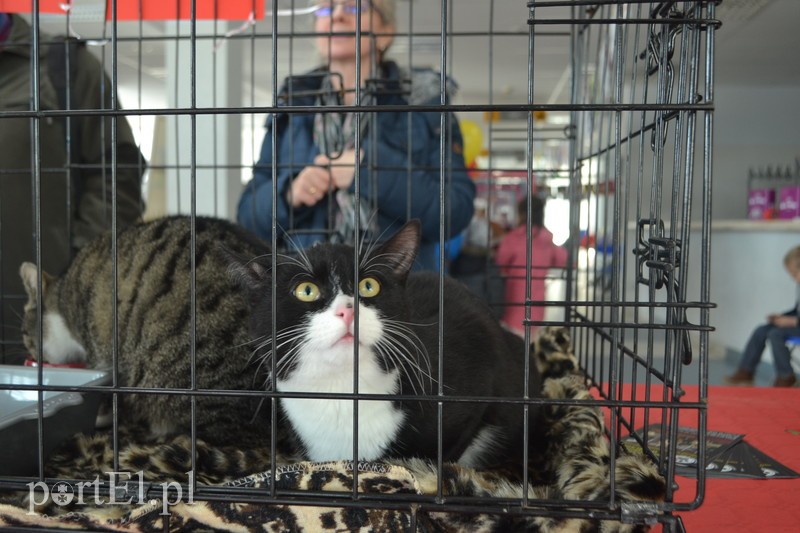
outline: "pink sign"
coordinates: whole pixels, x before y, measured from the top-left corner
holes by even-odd
[[[769,213],[775,204],[775,189],[750,189],[748,196],[748,219],[759,220],[767,218]]]
[[[795,185],[791,186],[783,187],[780,190],[778,210],[780,219],[789,219],[800,218],[800,185]]]

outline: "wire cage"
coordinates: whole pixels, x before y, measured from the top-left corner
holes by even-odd
[[[396,22],[381,31],[360,17],[395,2],[348,0],[341,2],[240,2],[241,12],[222,16],[218,3],[195,0],[168,7],[119,0],[70,5],[65,13],[30,17],[25,95],[0,110],[0,123],[21,124],[28,141],[23,168],[3,168],[0,196],[8,198],[12,178],[25,181],[22,216],[4,201],[1,225],[2,365],[20,364],[19,316],[27,299],[42,305],[48,276],[37,272],[31,297],[17,283],[18,255],[60,273],[66,262],[47,261],[58,238],[47,235],[50,226],[66,229],[68,257],[84,244],[73,237],[80,200],[74,193],[95,170],[102,203],[101,227],[111,230],[111,280],[99,280],[119,302],[120,268],[116,234],[125,224],[124,172],[143,182],[148,219],[178,213],[190,216],[191,300],[184,302],[189,323],[187,352],[175,355],[191,359],[191,385],[152,391],[125,382],[119,364],[118,307],[106,309],[113,323],[108,384],[49,384],[40,365],[32,382],[0,382],[3,393],[33,392],[35,406],[29,448],[36,449],[35,470],[18,476],[0,467],[0,490],[27,491],[34,484],[79,483],[81,478],[47,475],[47,399],[51,393],[97,393],[112,402],[109,454],[114,472],[123,469],[120,406],[127,394],[158,394],[191,401],[191,431],[185,464],[192,473],[200,461],[197,414],[203,396],[258,399],[274,428],[282,395],[269,380],[261,391],[198,386],[194,370],[198,349],[197,216],[259,221],[247,227],[284,254],[319,241],[354,243],[380,238],[400,226],[395,221],[427,216],[425,266],[439,273],[439,318],[445,318],[443,277],[449,273],[482,297],[501,320],[511,308],[525,315],[509,326],[523,336],[529,358],[544,328],[565,328],[590,397],[514,397],[516,404],[553,409],[602,408],[608,456],[604,490],[583,499],[533,491],[525,474],[517,494],[450,493],[442,453],[432,460],[433,488],[423,493],[363,494],[357,481],[378,463],[357,463],[358,424],[353,422],[349,480],[339,492],[280,487],[279,478],[301,470],[269,463],[263,477],[276,483],[209,485],[190,477],[165,487],[163,496],[190,493],[197,502],[242,502],[274,508],[398,512],[405,530],[436,530],[435,516],[490,517],[498,531],[519,519],[526,529],[547,531],[546,520],[618,521],[631,530],[661,523],[666,531],[683,530],[680,515],[701,505],[705,491],[707,372],[709,321],[709,265],[713,116],[715,1],[574,0],[397,2]],[[328,202],[313,225],[291,189],[278,189],[281,176],[296,177],[308,163],[309,149],[326,159],[317,165],[335,172],[341,154],[351,149],[362,161],[353,167],[353,195],[340,195],[331,181],[320,193]],[[621,457],[640,453],[663,480],[663,493],[631,499],[622,487]],[[99,59],[95,68],[99,103],[76,103],[72,45],[77,42]],[[541,217],[565,256],[561,264],[543,262],[533,236],[542,231],[536,215],[538,199],[547,199]],[[48,93],[47,69],[49,47],[62,49],[65,100]],[[334,61],[336,39],[355,42],[355,72],[342,73],[314,68]],[[515,225],[524,228],[522,262],[504,263],[495,252]],[[87,142],[86,130],[74,129],[94,119],[102,150],[90,161],[74,145]],[[346,12],[361,23],[355,30],[319,29],[314,23]],[[440,433],[443,405],[477,399],[450,397],[441,391],[416,400],[437,404]],[[48,159],[52,124],[62,127],[61,161]],[[368,397],[356,392],[299,396],[352,401],[355,410]],[[101,479],[94,487],[102,495],[132,496],[130,490]],[[274,459],[283,443],[274,430],[264,444]],[[254,199],[256,185],[270,188],[269,203]],[[380,150],[389,131],[396,160]],[[149,497],[160,495],[160,484],[138,488]],[[302,128],[314,135],[314,147],[303,145]],[[434,139],[430,147],[419,146],[421,131]],[[342,202],[349,202],[351,219],[342,219]],[[392,59],[392,76],[378,66]],[[60,186],[62,200],[45,197]],[[12,240],[25,251],[6,252]],[[524,448],[532,437],[525,421]],[[392,184],[385,197],[372,192]],[[279,126],[290,133],[279,140]],[[39,346],[46,333],[37,328]],[[389,51],[379,45],[388,36]]]
[[[708,314],[710,310],[708,269],[713,88],[714,4],[660,2],[617,5],[610,3],[587,6],[588,17],[573,40],[576,78],[573,100],[579,104],[572,114],[577,137],[574,147],[575,176],[570,194],[575,201],[586,200],[586,212],[571,212],[575,222],[594,236],[572,248],[580,266],[569,285],[567,320],[574,320],[576,352],[602,397],[614,403],[610,410],[612,442],[635,441],[654,452],[668,481],[666,509],[692,509],[702,502],[704,486],[707,377]],[[675,478],[676,469],[688,466],[697,473],[693,498],[678,497],[675,489],[687,490],[686,482]],[[679,434],[684,425],[698,430],[697,454],[688,457]],[[585,227],[576,219],[586,216]]]

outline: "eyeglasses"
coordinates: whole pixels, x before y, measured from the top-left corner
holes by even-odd
[[[355,15],[373,9],[380,14],[378,10],[373,7],[370,2],[366,0],[362,0],[359,9],[359,4],[354,0],[341,0],[339,1],[329,1],[317,3],[314,13],[316,17],[330,17],[338,6],[342,7],[342,8],[346,14]]]

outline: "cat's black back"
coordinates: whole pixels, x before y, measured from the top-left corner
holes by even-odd
[[[486,303],[460,283],[445,276],[443,296],[444,314],[442,350],[444,354],[443,389],[445,396],[473,396],[522,399],[524,393],[525,359],[524,344],[520,338],[504,330],[492,314]],[[493,448],[482,462],[497,463],[512,459],[511,454],[521,459],[523,436],[523,410],[519,404],[497,403],[447,403],[442,410],[447,426],[464,429],[444,436],[446,458],[457,460],[478,432],[489,425],[497,430],[491,437]],[[418,324],[439,323],[440,282],[438,273],[414,273],[409,276],[406,291],[409,302],[410,322]],[[413,326],[414,330],[427,348],[435,378],[438,371],[439,327]],[[436,434],[438,420],[435,412],[436,404],[427,404],[414,430],[429,436]],[[405,455],[422,446],[425,456],[436,457],[436,439],[426,438],[412,447],[404,446],[399,451]],[[538,397],[541,391],[541,379],[531,360],[528,387],[529,397]],[[532,423],[538,411],[534,405],[528,410]],[[414,436],[408,433],[403,443],[412,441]],[[438,385],[434,385],[433,393],[438,393]]]

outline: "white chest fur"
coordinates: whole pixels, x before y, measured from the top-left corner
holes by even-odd
[[[310,459],[316,461],[326,461],[353,458],[354,400],[304,399],[281,399],[282,406],[305,445]],[[301,357],[297,367],[287,381],[277,381],[278,391],[341,393],[353,393],[352,344],[339,347],[341,354],[332,353],[314,354],[316,360],[331,361],[338,359],[344,363],[349,360],[349,364],[309,364],[310,357]],[[381,457],[396,436],[404,419],[404,414],[389,401],[358,400],[358,458],[372,460]],[[387,373],[377,364],[370,348],[362,346],[359,352],[359,393],[374,394],[395,394],[398,389],[398,374],[397,370]]]
[[[75,338],[70,331],[64,319],[60,314],[50,312],[45,314],[43,318],[45,325],[45,335],[43,341],[43,350],[46,362],[56,364],[60,364],[80,362],[86,362],[86,352],[84,348]]]

